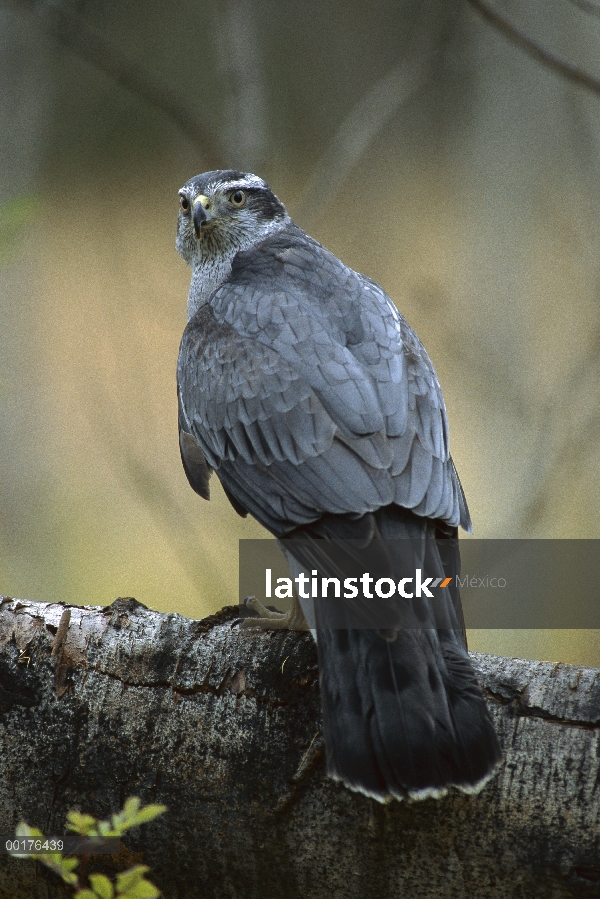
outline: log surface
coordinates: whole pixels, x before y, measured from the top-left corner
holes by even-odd
[[[130,795],[169,806],[166,815],[126,835],[121,857],[102,857],[108,871],[144,861],[166,899],[332,899],[419,899],[423,897],[600,897],[600,670],[471,654],[506,754],[503,766],[477,797],[453,791],[440,800],[382,805],[327,779],[320,733],[320,710],[316,648],[309,634],[239,630],[234,606],[202,621],[155,612],[128,598],[103,608],[27,602],[0,597],[0,835],[12,834],[20,819],[51,834],[64,833],[66,811],[73,808],[106,818]],[[53,899],[71,894],[38,863],[0,856],[0,899]]]

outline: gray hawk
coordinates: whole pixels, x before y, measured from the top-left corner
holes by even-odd
[[[380,286],[344,264],[291,220],[284,206],[259,176],[232,170],[206,172],[191,179],[181,188],[176,247],[192,269],[187,324],[182,338],[177,369],[181,457],[188,480],[199,496],[209,499],[209,476],[215,470],[233,507],[243,517],[249,513],[277,537],[294,573],[316,567],[329,574],[366,570],[395,578],[421,564],[453,582],[438,601],[435,619],[426,603],[417,608],[419,627],[377,626],[365,596],[347,604],[348,627],[333,626],[326,607],[300,600],[317,642],[327,773],[353,789],[382,801],[443,795],[450,786],[474,793],[489,779],[501,757],[497,738],[469,659],[456,577],[459,571],[458,526],[471,530],[468,508],[450,453],[445,405],[435,370],[420,340]],[[242,623],[270,627],[298,627],[305,623],[299,607],[281,618],[254,600],[259,617]]]

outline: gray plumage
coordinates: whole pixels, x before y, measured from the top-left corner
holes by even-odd
[[[208,500],[210,470],[215,470],[237,512],[252,515],[281,540],[292,566],[311,564],[301,546],[313,539],[323,572],[337,566],[327,542],[360,536],[375,554],[366,560],[378,565],[384,540],[403,537],[404,543],[419,537],[435,556],[435,537],[444,536],[456,547],[444,562],[439,553],[433,562],[442,573],[458,568],[457,526],[472,529],[466,502],[450,453],[445,405],[434,368],[419,339],[382,289],[372,280],[352,270],[293,223],[280,202],[259,177],[231,170],[198,175],[182,187],[176,248],[192,268],[187,325],[181,343],[178,366],[180,446],[185,471],[194,490]],[[325,737],[330,774],[378,799],[439,794],[451,783],[469,791],[483,783],[501,755],[468,659],[458,592],[451,597],[448,630],[399,631],[393,640],[372,629],[338,631],[317,620]],[[388,558],[387,569],[400,572],[408,560]]]

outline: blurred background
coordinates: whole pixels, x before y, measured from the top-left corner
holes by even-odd
[[[150,607],[198,618],[237,600],[237,540],[267,535],[258,524],[238,518],[213,477],[211,503],[203,502],[187,485],[178,454],[175,365],[186,314],[189,271],[174,250],[179,187],[191,176],[206,169],[236,167],[264,175],[297,222],[350,265],[380,282],[419,334],[437,367],[449,412],[453,453],[469,501],[477,537],[599,538],[600,492],[600,95],[536,61],[465,0],[338,0],[283,3],[278,0],[95,0],[0,0],[0,592],[29,599],[103,605],[130,595]],[[600,16],[593,0],[497,1],[499,11],[548,52],[600,76]],[[471,649],[600,665],[598,632],[472,632]]]

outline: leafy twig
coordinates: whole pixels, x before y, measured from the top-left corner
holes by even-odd
[[[158,899],[160,892],[144,875],[151,869],[144,865],[137,865],[116,875],[115,884],[104,874],[90,874],[88,878],[89,886],[85,885],[75,872],[80,862],[76,857],[64,857],[61,851],[38,853],[11,851],[15,857],[31,857],[37,859],[56,874],[67,884],[76,890],[73,899]],[[154,819],[166,811],[166,806],[152,804],[142,807],[139,798],[133,797],[127,799],[121,811],[111,816],[111,820],[100,820],[77,811],[70,811],[67,815],[68,829],[84,837],[119,837],[127,830]],[[16,829],[16,837],[33,838],[45,841],[44,833],[38,829],[21,822]]]

